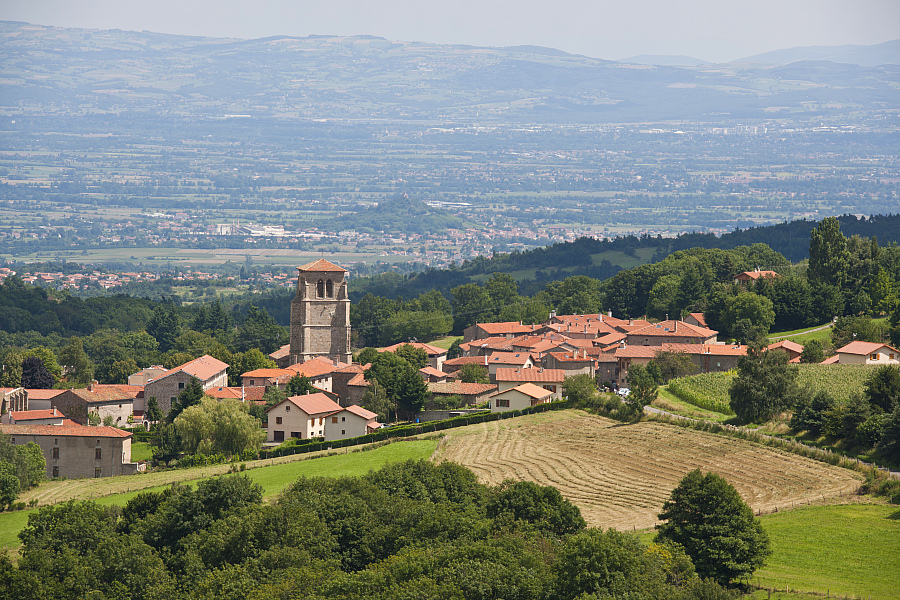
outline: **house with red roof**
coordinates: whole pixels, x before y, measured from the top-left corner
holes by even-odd
[[[325,417],[324,441],[331,441],[361,436],[376,431],[381,425],[377,421],[377,414],[361,407],[356,405],[351,405],[337,412],[332,413]]]
[[[716,342],[718,332],[676,320],[666,320],[627,332],[626,341],[627,345],[659,346],[663,344],[712,344]]]
[[[72,478],[104,477],[133,474],[140,469],[139,465],[131,462],[131,449],[132,433],[113,427],[97,426],[93,427],[66,422],[62,424],[22,424],[0,425],[0,433],[8,434],[11,444],[21,445],[33,442],[40,446],[46,460],[47,476],[51,478],[67,477]]]
[[[769,350],[774,350],[776,349],[781,350],[788,354],[790,362],[799,362],[799,360],[804,348],[801,344],[788,340],[783,340],[771,344],[766,348]]]
[[[497,385],[492,384],[469,383],[457,381],[451,381],[443,383],[428,383],[427,386],[432,398],[439,397],[461,396],[463,405],[476,405],[487,401],[490,394],[497,390]]]
[[[623,346],[616,349],[614,355],[618,362],[618,380],[623,381],[627,379],[627,372],[630,365],[635,364],[646,366],[655,356],[658,351],[681,352],[688,354],[699,373],[727,371],[737,368],[737,363],[741,356],[746,356],[747,346],[739,345],[711,344],[664,344],[660,346]]]
[[[84,425],[88,425],[88,417],[90,413],[96,414],[102,423],[111,419],[113,425],[121,427],[126,425],[134,412],[134,403],[139,391],[138,386],[116,385],[102,385],[92,384],[85,388],[78,388],[68,389],[51,400],[51,407],[58,410],[77,423]]]
[[[488,356],[487,364],[489,379],[491,382],[495,382],[498,369],[519,368],[529,368],[534,366],[535,362],[531,354],[527,352],[495,352]]]
[[[857,364],[880,365],[890,364],[893,365],[900,364],[900,353],[894,348],[886,344],[861,341],[853,341],[837,350],[838,364]]]
[[[442,366],[447,357],[448,350],[425,343],[414,342],[396,344],[377,350],[380,352],[394,352],[402,346],[409,345],[417,349],[425,350],[428,358],[427,365],[439,371],[442,370]]]
[[[292,396],[267,409],[268,419],[268,442],[282,442],[288,438],[307,439],[325,436],[325,418],[330,414],[340,412],[343,407],[323,393],[316,393],[299,396]]]
[[[164,415],[168,413],[181,391],[190,384],[193,379],[198,379],[204,392],[214,386],[222,387],[227,386],[227,364],[209,355],[205,355],[174,368],[147,382],[144,387],[144,400],[138,408],[146,411],[146,402],[151,397],[155,397],[158,405]]]
[[[490,402],[491,412],[503,412],[513,410],[522,410],[539,404],[552,402],[554,396],[554,392],[534,384],[527,382],[500,392],[493,393],[490,397]]]
[[[561,369],[549,369],[529,367],[527,368],[498,368],[496,374],[496,379],[500,392],[505,391],[524,383],[531,383],[550,391],[556,400],[562,396],[562,384],[565,378],[565,372]]]
[[[774,271],[766,270],[761,270],[757,267],[754,271],[742,272],[734,277],[734,284],[744,284],[761,279],[770,281],[780,277],[780,274]]]
[[[463,330],[463,342],[468,342],[493,337],[500,337],[511,338],[535,332],[540,327],[533,325],[524,325],[520,322],[516,321],[512,322],[486,323],[477,323]]]
[[[9,411],[0,416],[0,423],[5,424],[36,425],[62,425],[67,420],[64,414],[56,408],[52,409],[35,410],[17,411]],[[69,420],[70,424],[75,422]]]

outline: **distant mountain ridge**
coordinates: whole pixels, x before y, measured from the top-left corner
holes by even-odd
[[[620,59],[616,62],[624,63],[663,66],[696,66],[712,64],[708,61],[684,55],[650,55],[646,54]]]
[[[14,114],[23,103],[53,114],[72,111],[161,114],[212,117],[235,114],[296,119],[432,120],[441,121],[584,123],[689,119],[706,121],[768,119],[772,108],[805,111],[814,105],[825,111],[848,102],[863,109],[900,110],[900,96],[895,92],[900,79],[896,68],[794,64],[784,80],[768,66],[750,65],[649,66],[604,60],[537,46],[498,48],[393,41],[375,36],[273,36],[252,40],[209,38],[117,30],[68,29],[3,21],[0,25],[0,69],[5,75],[0,110]]]
[[[873,67],[881,65],[895,65],[900,64],[900,39],[873,45],[809,46],[778,50],[742,58],[731,62],[736,63],[748,63],[786,65],[791,63],[803,61],[826,61],[859,65],[865,67]]]

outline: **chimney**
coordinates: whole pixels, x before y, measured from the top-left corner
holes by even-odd
[[[57,410],[55,406],[53,409],[53,416],[57,416]]]
[[[612,313],[611,308],[608,312],[608,317],[611,318],[612,318]]]

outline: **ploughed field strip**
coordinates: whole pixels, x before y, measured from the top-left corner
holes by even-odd
[[[473,470],[484,483],[496,484],[506,479],[528,480],[558,488],[563,495],[578,506],[589,525],[622,530],[653,527],[663,504],[684,475],[695,468],[714,472],[726,478],[754,510],[768,511],[854,491],[863,478],[857,473],[742,440],[660,423],[645,422],[629,425],[575,411],[565,411],[481,424],[452,431],[439,459],[458,462]]]

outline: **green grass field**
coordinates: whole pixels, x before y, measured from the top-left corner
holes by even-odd
[[[300,477],[318,477],[360,476],[387,464],[412,459],[428,459],[437,447],[437,439],[429,439],[391,443],[368,451],[354,452],[253,468],[243,472],[263,487],[264,498],[269,498],[279,494],[282,490]],[[13,548],[19,545],[17,535],[27,524],[28,515],[37,509],[0,513],[0,547]],[[103,496],[93,500],[102,505],[123,505],[139,493],[146,491],[158,491],[168,486],[163,485],[130,492]],[[199,478],[184,483],[194,485],[203,479]]]
[[[766,566],[755,574],[752,581],[763,586],[784,590],[787,584],[793,590],[862,598],[885,599],[898,597],[900,566],[900,511],[897,506],[878,504],[851,504],[845,505],[810,507],[761,517],[762,523],[772,542],[773,553]]]
[[[149,442],[133,442],[131,446],[131,461],[133,462],[146,461],[152,458],[151,448]]]
[[[650,405],[656,408],[682,416],[716,422],[723,422],[733,417],[730,415],[705,409],[689,403],[681,399],[669,390],[667,386],[659,387],[658,394],[658,398]]]
[[[831,330],[831,322],[824,324],[811,327],[788,331],[770,333],[768,337],[771,343],[786,339],[796,342],[802,345],[812,339],[824,340],[829,339]],[[813,331],[827,325],[827,327],[818,331]]]

